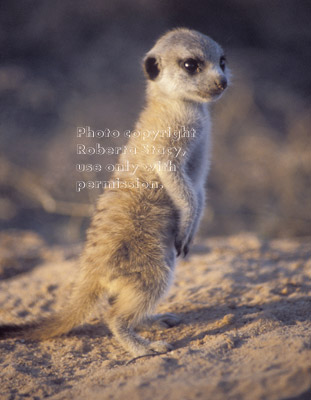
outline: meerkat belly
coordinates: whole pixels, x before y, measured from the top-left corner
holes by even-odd
[[[177,222],[177,217],[173,205],[164,190],[142,189],[107,190],[101,198],[98,205],[98,210],[94,217],[89,236],[90,241],[96,241],[97,244],[101,243],[104,252],[105,245],[107,251],[120,261],[122,259],[126,261],[133,262],[139,258],[139,254],[148,254],[152,257],[157,258],[166,253],[166,248],[173,245]]]

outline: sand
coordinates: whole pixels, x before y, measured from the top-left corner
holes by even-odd
[[[7,399],[124,399],[173,399],[244,400],[311,399],[311,239],[263,241],[251,234],[197,241],[189,258],[178,263],[174,285],[159,307],[160,312],[175,312],[182,317],[182,324],[165,330],[154,329],[141,333],[152,340],[165,340],[173,344],[174,350],[166,354],[133,359],[110,334],[104,323],[105,301],[101,302],[84,324],[65,337],[38,343],[9,339],[0,341],[0,399]],[[21,323],[49,313],[62,307],[70,290],[78,265],[78,256],[82,246],[49,247],[36,234],[29,232],[13,232],[0,234],[0,323]]]

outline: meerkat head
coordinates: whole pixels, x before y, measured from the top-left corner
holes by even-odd
[[[154,46],[146,55],[144,59],[144,72],[148,79],[149,89],[153,96],[164,96],[167,98],[185,100],[199,102],[209,102],[218,99],[227,87],[229,78],[229,72],[226,66],[226,58],[222,49],[217,43],[210,38],[196,31],[182,28],[178,28],[168,32],[158,40]]]

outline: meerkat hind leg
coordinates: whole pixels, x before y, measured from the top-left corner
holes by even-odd
[[[144,294],[133,288],[131,290],[129,286],[115,297],[115,299],[107,316],[108,317],[107,322],[110,329],[113,334],[123,347],[136,357],[139,356],[156,353],[164,353],[172,349],[171,345],[163,341],[159,341],[151,342],[137,334],[134,330],[140,323],[146,319],[146,316],[152,307],[150,297],[146,298],[147,294]]]

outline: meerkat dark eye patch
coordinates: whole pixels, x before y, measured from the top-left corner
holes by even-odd
[[[145,65],[145,71],[150,80],[155,80],[159,74],[160,72],[160,71],[157,59],[153,57],[148,57],[145,61],[144,67]]]
[[[198,60],[191,58],[184,60],[182,64],[183,67],[188,73],[193,74],[200,71],[200,65],[199,67],[200,62]]]

